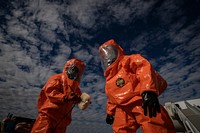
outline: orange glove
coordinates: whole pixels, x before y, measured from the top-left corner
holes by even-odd
[[[72,103],[77,104],[81,102],[81,100],[80,95],[79,97],[76,93],[72,92],[69,92],[71,93],[67,93],[69,94],[65,96],[64,101],[67,102],[74,102]]]

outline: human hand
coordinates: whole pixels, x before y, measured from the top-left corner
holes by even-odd
[[[144,110],[144,115],[147,116],[147,112],[149,116],[151,119],[152,117],[156,117],[158,111],[158,113],[162,112],[160,110],[160,106],[156,93],[149,91],[145,91],[147,92],[143,92],[142,97],[142,101],[143,99],[142,103],[142,107]],[[148,112],[147,111],[148,109]]]
[[[106,123],[112,125],[114,121],[114,117],[111,115],[107,114],[106,121]]]

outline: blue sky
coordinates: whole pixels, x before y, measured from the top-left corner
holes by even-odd
[[[54,74],[61,72],[64,65],[67,60],[74,57],[82,59],[87,66],[81,81],[81,90],[90,94],[92,98],[92,104],[86,111],[80,111],[76,106],[73,111],[73,121],[67,130],[70,132],[99,132],[99,130],[105,132],[111,132],[111,127],[105,123],[105,104],[107,100],[104,90],[105,81],[102,70],[98,53],[98,47],[106,41],[113,38],[124,49],[126,54],[140,53],[148,59],[159,73],[167,80],[168,86],[166,90],[159,98],[161,105],[168,101],[174,102],[182,100],[194,99],[200,97],[200,66],[200,8],[200,1],[196,0],[166,0],[168,1],[156,0],[149,1],[143,0],[125,0],[121,2],[114,0],[74,0],[70,2],[66,0],[9,0],[0,2],[0,80],[0,102],[1,106],[0,113],[0,119],[6,116],[8,112],[15,114],[13,115],[35,118],[37,115],[37,98],[41,89],[49,77]]]

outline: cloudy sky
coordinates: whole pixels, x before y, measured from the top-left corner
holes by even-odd
[[[168,101],[175,102],[184,100],[200,98],[200,35],[200,0],[150,0],[125,0],[122,2],[115,0],[74,0],[70,2],[67,0],[3,0],[0,3],[0,101],[0,119],[2,119],[10,112],[17,116],[33,118],[37,117],[37,100],[39,92],[49,77],[54,74],[61,72],[66,61],[71,58],[79,58],[83,60],[87,66],[81,81],[81,90],[90,94],[92,98],[92,104],[86,111],[80,111],[76,106],[73,111],[73,121],[68,128],[69,133],[103,132],[107,133],[112,132],[111,127],[105,123],[105,104],[107,100],[104,89],[105,81],[102,70],[98,53],[98,48],[101,44],[110,39],[115,39],[118,44],[125,50],[126,54],[140,53],[150,61],[155,68],[168,82],[168,86],[166,90],[159,98],[161,105]]]

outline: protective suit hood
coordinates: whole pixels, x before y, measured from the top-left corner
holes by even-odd
[[[117,62],[118,62],[119,59],[124,56],[124,50],[112,39],[108,41],[103,44],[99,47],[99,51],[101,59],[102,69],[103,67],[104,72],[107,71],[107,67],[108,68]]]
[[[68,85],[72,90],[72,91],[76,92],[76,90],[80,83],[80,80],[85,68],[85,64],[83,63],[84,62],[78,59],[70,59],[69,62],[68,60],[64,66],[62,74],[63,84],[64,86]],[[74,72],[77,73],[76,77],[72,77],[74,74]],[[74,69],[75,68],[77,69]],[[73,73],[70,73],[71,72]]]
[[[67,75],[67,71],[68,73],[69,69],[76,67],[78,70],[77,74],[78,74],[76,79],[75,80],[79,82],[85,68],[85,64],[83,63],[84,62],[78,59],[69,59],[71,60],[67,61],[63,69],[63,74],[67,76],[68,80],[69,78]]]

